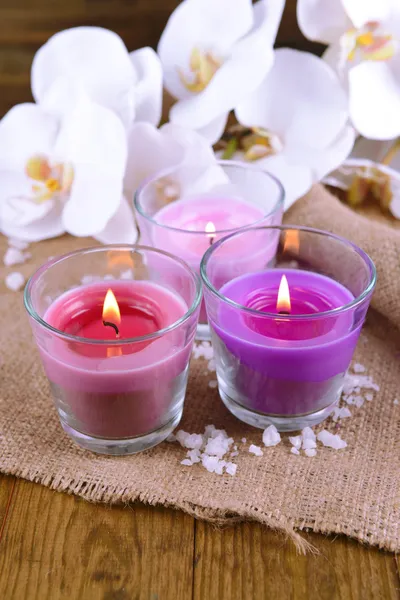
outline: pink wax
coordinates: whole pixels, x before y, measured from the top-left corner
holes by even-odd
[[[187,262],[194,271],[199,272],[200,262],[207,249],[214,243],[229,233],[243,227],[259,224],[271,224],[271,221],[262,223],[265,215],[259,206],[234,198],[204,196],[171,202],[156,213],[151,224],[137,211],[137,217],[141,233],[142,242],[174,254]],[[229,246],[221,249],[221,261],[219,267],[218,281],[222,284],[236,275],[249,270],[256,270],[264,267],[268,255],[272,258],[279,238],[271,236],[270,232],[259,230],[254,235],[246,248]],[[200,313],[200,323],[208,323],[205,307],[203,300]],[[215,234],[207,233],[206,228],[211,223],[215,229]],[[280,222],[281,211],[274,218]]]
[[[70,339],[54,335],[44,344],[39,343],[43,364],[55,396],[64,408],[65,418],[69,425],[84,434],[111,439],[136,436],[156,429],[168,421],[168,412],[175,408],[170,405],[176,387],[187,375],[187,364],[190,357],[192,339],[182,339],[186,332],[177,327],[158,337],[156,332],[171,325],[184,316],[188,309],[186,303],[178,296],[166,288],[148,281],[104,281],[71,290],[58,298],[47,310],[44,319],[49,325],[66,334],[77,337]],[[105,295],[110,286],[115,295],[121,312],[118,340],[114,329],[103,325],[102,312]],[[154,334],[153,338],[129,342],[133,338]]]

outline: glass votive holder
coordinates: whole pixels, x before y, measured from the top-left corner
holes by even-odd
[[[321,231],[301,227],[281,226],[260,228],[235,233],[221,240],[206,252],[201,264],[204,295],[212,337],[220,397],[227,408],[242,421],[262,429],[273,423],[279,431],[292,431],[315,425],[330,415],[340,398],[344,381],[367,311],[376,280],[374,263],[360,248],[340,237]],[[265,242],[264,265],[236,265],[228,276],[224,276],[223,265],[232,248],[240,247],[245,252],[255,235]]]
[[[280,182],[271,175],[253,166],[231,161],[217,161],[211,165],[202,166],[200,161],[195,165],[185,165],[164,171],[147,181],[138,190],[134,199],[136,217],[140,232],[140,242],[173,253],[187,262],[194,271],[199,272],[201,258],[209,247],[228,234],[247,227],[253,226],[280,224],[282,220],[284,191]],[[243,265],[262,266],[263,250],[255,239],[249,245],[245,252],[239,247],[231,247],[224,265],[227,277],[237,262]],[[204,302],[202,303],[197,334],[197,339],[210,340],[210,335]]]
[[[81,447],[100,454],[125,455],[141,451],[160,443],[174,430],[181,418],[188,377],[189,363],[198,320],[202,292],[200,278],[182,260],[164,252],[141,246],[105,246],[77,251],[51,260],[42,266],[29,280],[23,298],[63,430]]]

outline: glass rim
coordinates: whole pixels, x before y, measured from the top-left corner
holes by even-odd
[[[256,172],[266,176],[276,184],[278,192],[278,198],[271,210],[265,214],[259,219],[241,227],[232,227],[228,229],[216,229],[213,235],[218,235],[222,234],[227,235],[233,232],[240,231],[258,224],[267,218],[277,213],[280,208],[283,208],[285,196],[285,190],[280,180],[271,173],[254,165],[248,165],[240,161],[228,160],[217,160],[214,164],[208,166],[228,166]],[[153,176],[146,179],[137,189],[134,194],[133,202],[134,208],[144,219],[159,227],[171,231],[194,235],[207,235],[207,232],[203,231],[190,230],[172,226],[161,223],[146,213],[143,209],[140,202],[140,197],[145,188],[150,184],[161,178],[166,177],[170,173],[177,170],[178,166],[174,166],[160,171]]]
[[[178,257],[170,253],[148,246],[137,244],[110,244],[101,246],[93,246],[86,248],[73,251],[53,258],[47,261],[30,276],[24,288],[24,306],[29,315],[40,325],[58,336],[71,342],[91,344],[99,346],[122,346],[147,341],[151,341],[161,337],[173,330],[178,328],[190,318],[200,304],[202,297],[202,286],[200,277],[187,263]],[[37,312],[34,308],[32,303],[31,292],[41,275],[50,268],[80,254],[110,251],[110,250],[119,251],[150,251],[156,254],[163,255],[171,259],[177,263],[180,263],[191,277],[195,284],[195,296],[193,301],[184,314],[178,319],[168,326],[149,334],[121,340],[99,340],[66,333],[46,322]],[[113,281],[110,281],[110,288]]]
[[[286,230],[297,230],[327,237],[334,239],[351,248],[360,256],[369,267],[370,271],[370,279],[368,284],[360,295],[356,297],[350,302],[336,308],[326,311],[311,314],[289,315],[279,315],[279,320],[288,321],[294,321],[313,320],[333,316],[347,311],[356,307],[364,302],[364,301],[374,289],[376,282],[376,268],[370,256],[355,244],[344,238],[335,234],[314,228],[302,226],[280,225],[272,225],[248,229],[250,230],[239,231],[223,238],[211,246],[205,253],[202,258],[200,265],[200,272],[203,283],[210,292],[224,302],[236,309],[254,316],[270,318],[276,318],[278,315],[275,313],[266,312],[242,305],[228,298],[219,292],[213,285],[209,279],[207,273],[207,264],[213,253],[228,240],[238,235],[249,233],[250,231],[271,230],[285,231]]]

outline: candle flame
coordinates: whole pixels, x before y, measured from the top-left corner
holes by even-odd
[[[121,321],[120,311],[119,306],[116,299],[114,294],[111,289],[108,289],[107,293],[104,300],[103,309],[102,315],[103,321],[107,321],[116,325],[119,325]]]
[[[205,227],[205,231],[209,238],[214,238],[216,230],[215,225],[212,223],[214,222],[208,222]]]
[[[278,313],[283,313],[290,314],[291,310],[291,304],[289,287],[287,279],[285,275],[282,275],[278,293],[277,303],[276,307]]]
[[[299,231],[295,229],[291,230],[290,229],[286,231],[284,240],[283,251],[284,253],[289,252],[293,253],[293,254],[297,255],[299,250],[300,244],[299,235]]]

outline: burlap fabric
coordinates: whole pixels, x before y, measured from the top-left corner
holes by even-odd
[[[291,455],[288,440],[273,448],[266,449],[260,459],[242,450],[237,458],[238,469],[235,477],[210,474],[197,465],[190,468],[180,465],[185,453],[177,444],[165,443],[142,454],[125,458],[97,456],[81,450],[70,441],[60,428],[23,307],[22,294],[9,291],[2,282],[0,295],[1,323],[0,459],[0,470],[43,484],[55,490],[73,493],[92,501],[118,503],[137,500],[181,509],[195,516],[220,523],[243,519],[253,519],[285,532],[301,543],[300,529],[308,528],[320,532],[344,533],[361,541],[394,551],[400,550],[400,406],[393,403],[397,393],[400,399],[400,372],[398,351],[400,342],[400,232],[386,222],[377,222],[356,214],[341,204],[321,187],[316,187],[308,196],[296,203],[287,216],[287,222],[310,225],[336,232],[356,242],[369,253],[377,265],[379,281],[366,326],[357,350],[356,360],[364,365],[382,389],[375,399],[354,412],[354,417],[342,421],[341,434],[349,446],[341,452],[322,447],[315,458]],[[207,386],[210,375],[201,359],[193,362],[182,427],[191,432],[201,432],[208,423],[225,428],[237,441],[244,437],[256,444],[261,444],[261,432],[241,423],[227,412],[214,389]],[[64,237],[32,246],[33,259],[20,268],[27,276],[49,256],[89,245],[90,241]],[[2,279],[9,270],[2,267]],[[333,430],[333,424],[328,421],[326,426]]]

